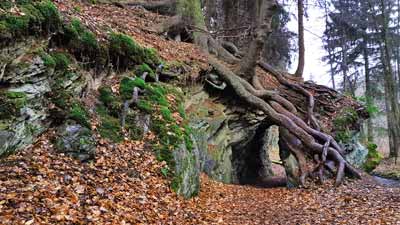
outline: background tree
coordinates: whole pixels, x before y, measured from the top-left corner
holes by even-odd
[[[390,156],[395,158],[398,154],[399,138],[399,130],[398,83],[398,75],[399,68],[397,63],[399,44],[398,38],[399,24],[398,20],[399,1],[387,0],[369,0],[365,1],[357,0],[331,0],[332,6],[331,11],[327,13],[327,27],[324,34],[324,46],[328,53],[325,59],[331,66],[331,73],[336,74],[341,73],[343,77],[342,79],[341,90],[345,93],[349,93],[354,96],[356,88],[363,80],[365,87],[365,99],[366,105],[374,105],[375,98],[378,94],[379,85],[382,85],[384,90],[388,130],[389,143],[390,147]],[[373,141],[373,125],[370,119],[367,123],[367,141]],[[371,83],[375,81],[374,85]]]
[[[297,4],[298,12],[298,50],[299,60],[297,68],[295,74],[296,77],[302,77],[303,75],[305,64],[305,52],[304,33],[304,0],[298,0],[298,6]]]

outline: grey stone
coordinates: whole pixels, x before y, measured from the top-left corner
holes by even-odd
[[[192,197],[198,194],[200,187],[200,170],[199,151],[195,143],[193,149],[188,150],[185,143],[181,143],[180,148],[174,150],[173,153],[175,164],[175,176],[174,181],[175,191],[186,198]],[[192,137],[192,141],[196,141],[193,139]]]
[[[348,143],[346,143],[343,145],[346,152],[345,158],[347,162],[348,162],[352,165],[357,168],[362,168],[363,164],[366,162],[368,153],[368,149],[360,143],[358,134],[355,134]]]
[[[15,42],[8,46],[3,46],[0,50],[0,67],[5,69],[4,75],[0,79],[0,89],[1,87],[0,97],[7,98],[3,93],[10,92],[22,93],[25,99],[24,104],[20,108],[13,110],[16,112],[7,115],[7,107],[0,111],[4,113],[0,118],[0,156],[11,153],[15,151],[23,148],[32,143],[36,137],[48,129],[51,122],[49,116],[49,110],[51,103],[47,97],[48,93],[59,91],[57,90],[52,90],[52,83],[55,83],[54,70],[45,66],[43,61],[36,51],[40,47],[46,48],[48,41],[39,39],[28,38],[20,42]],[[86,82],[80,75],[74,74],[64,87],[64,90],[68,90],[75,94],[80,94],[85,86]],[[8,83],[8,85],[3,87],[1,83]],[[0,107],[4,107],[1,103]]]
[[[96,150],[96,141],[92,134],[92,133],[89,129],[78,124],[66,124],[58,128],[59,136],[56,141],[56,146],[58,151],[66,154],[82,161],[86,161],[94,158]]]

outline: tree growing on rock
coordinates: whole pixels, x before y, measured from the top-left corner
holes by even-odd
[[[170,0],[145,2],[129,1],[119,3],[128,6],[141,6],[149,10],[171,15],[169,19],[153,29],[159,33],[172,33],[189,35],[194,43],[198,45],[208,56],[208,60],[214,71],[224,83],[234,90],[237,96],[244,100],[248,105],[263,112],[269,120],[280,127],[280,147],[286,149],[296,158],[299,165],[299,172],[296,178],[299,184],[304,184],[307,177],[311,175],[317,175],[322,182],[326,171],[336,174],[335,182],[338,186],[346,175],[360,178],[360,173],[349,164],[344,158],[345,152],[330,134],[320,130],[320,123],[314,114],[314,108],[315,100],[312,92],[306,89],[303,83],[292,81],[287,74],[277,70],[266,62],[260,60],[260,55],[268,35],[271,31],[271,21],[279,4],[273,0],[254,0],[257,14],[253,23],[254,31],[254,37],[242,58],[238,58],[236,54],[214,39],[208,32],[203,18],[200,0]],[[299,112],[299,106],[294,104],[292,99],[281,92],[284,88],[293,90],[304,97],[303,104],[307,105],[305,113]],[[279,90],[270,90],[261,82],[264,76],[256,72],[257,67],[272,75],[280,85]],[[226,63],[234,65],[228,67]]]

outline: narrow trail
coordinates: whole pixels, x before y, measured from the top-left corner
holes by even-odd
[[[217,191],[214,195],[210,196],[208,203],[211,206],[219,205],[217,214],[221,216],[220,219],[225,224],[400,224],[400,188],[390,188],[378,186],[371,181],[366,180],[346,182],[343,186],[336,188],[329,184],[322,186],[317,186],[306,189],[297,189],[277,188],[267,189],[248,186],[226,185],[218,184],[208,180],[204,186],[210,186],[209,191]],[[211,186],[208,182],[214,183]]]

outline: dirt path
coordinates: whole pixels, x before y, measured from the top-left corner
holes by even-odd
[[[284,188],[264,189],[252,187],[229,185],[222,185],[208,180],[206,184],[214,193],[210,198],[208,202],[211,208],[215,208],[218,212],[220,222],[227,224],[400,224],[400,188],[386,188],[377,186],[366,180],[362,181],[351,182],[337,188],[330,185],[315,187],[308,189],[290,189]]]

